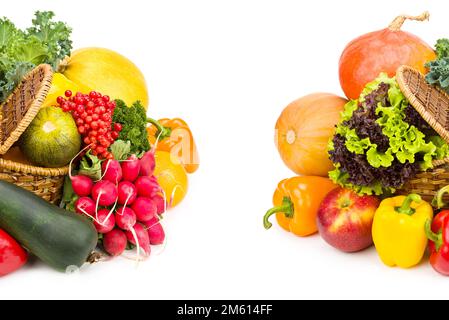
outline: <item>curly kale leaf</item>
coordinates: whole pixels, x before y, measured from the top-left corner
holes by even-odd
[[[20,30],[7,18],[0,19],[0,103],[3,102],[27,72],[36,66],[43,63],[47,63],[51,65],[55,68],[61,59],[70,54],[72,43],[70,39],[71,32],[71,28],[62,22],[56,22],[52,20],[54,16],[54,12],[43,12],[37,11],[32,21],[33,25],[29,28],[25,30]]]
[[[449,93],[449,39],[438,39],[435,46],[435,50],[437,55],[437,59],[426,63],[426,67],[430,70],[426,75],[426,80],[428,84],[441,86],[440,87],[444,90]]]
[[[435,49],[438,59],[446,58],[449,57],[449,39],[444,38],[437,40],[435,47]]]
[[[70,39],[72,29],[64,23],[52,21],[54,13],[49,11],[47,12],[37,11],[35,14],[35,18],[32,20],[33,26],[27,29],[27,35],[32,38],[33,37],[46,47],[46,56],[43,62],[48,63],[55,67],[58,62],[66,56],[70,55],[70,52],[72,48],[72,42]]]
[[[446,58],[438,59],[430,62],[425,65],[430,69],[426,76],[426,81],[430,84],[440,86],[444,90],[449,93],[449,57]]]
[[[2,18],[4,19],[0,19],[0,51],[4,51],[6,47],[8,47],[17,36],[17,35],[20,31],[16,29],[15,25],[9,20],[6,18]]]
[[[12,64],[9,68],[7,72],[0,78],[0,101],[4,101],[14,89],[17,85],[28,72],[33,69],[34,65],[28,62],[17,62]]]

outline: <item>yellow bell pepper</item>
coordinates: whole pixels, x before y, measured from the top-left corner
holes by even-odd
[[[396,266],[403,268],[409,268],[419,264],[425,252],[428,242],[425,231],[425,224],[428,219],[433,220],[433,211],[430,204],[422,200],[420,196],[415,194],[407,196],[399,196],[383,200],[376,212],[374,217],[372,233],[375,246],[380,258],[384,264],[391,267]]]

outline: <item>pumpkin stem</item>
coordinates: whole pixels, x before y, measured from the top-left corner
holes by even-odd
[[[395,18],[389,26],[388,28],[392,31],[399,31],[406,20],[421,21],[429,20],[430,15],[428,11],[424,11],[421,15],[417,16],[401,15]]]

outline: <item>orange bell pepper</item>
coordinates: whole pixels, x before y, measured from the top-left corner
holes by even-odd
[[[303,237],[311,235],[318,231],[316,220],[319,207],[322,201],[329,192],[337,187],[332,181],[326,178],[313,176],[297,176],[280,182],[277,189],[274,194],[273,201],[274,207],[267,212],[264,217],[264,228],[269,229],[273,226],[269,221],[270,216],[276,213],[277,222],[283,229],[296,235]]]
[[[197,148],[190,128],[184,120],[178,118],[170,119],[165,118],[157,121],[148,117],[147,121],[151,124],[147,128],[149,142],[154,146],[156,146],[156,150],[170,152],[178,157],[188,173],[193,173],[199,169],[199,160]]]

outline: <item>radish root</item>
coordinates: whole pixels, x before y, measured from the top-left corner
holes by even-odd
[[[161,254],[165,251],[167,244],[167,234],[165,234],[165,238],[163,244],[157,247],[162,248],[153,254],[155,255],[159,255]],[[145,229],[148,230],[159,224],[161,224],[161,217],[158,216],[158,222],[157,222],[150,226]],[[154,252],[153,250],[152,253]]]
[[[106,173],[108,170],[109,166],[111,162],[111,160],[106,160],[108,161],[106,165],[106,167],[101,177],[99,177],[101,178],[97,180],[94,182],[98,182],[102,180],[103,180],[104,176],[105,178]],[[116,183],[117,185],[117,182]]]
[[[106,223],[110,218],[114,212],[118,202],[118,199],[117,199],[114,204],[110,211],[109,212],[107,216],[104,220],[103,222],[97,222],[103,226],[106,226]],[[98,213],[97,214],[98,216]]]

